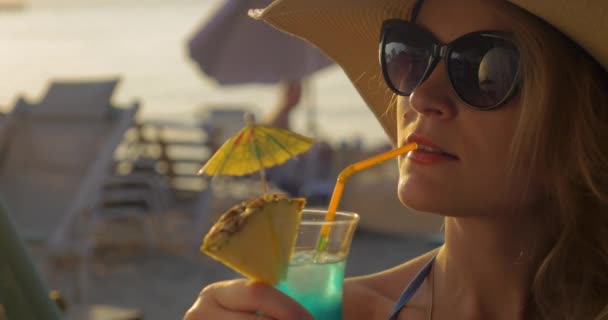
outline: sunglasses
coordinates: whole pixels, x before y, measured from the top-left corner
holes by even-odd
[[[519,66],[520,62],[518,49],[506,33],[491,31],[482,31],[466,34],[447,44],[442,44],[429,32],[413,23],[397,19],[392,19],[383,22],[380,45],[380,61],[384,78],[390,89],[395,93],[402,96],[408,96],[427,79],[440,61],[444,58],[447,68],[447,74],[456,95],[464,102],[474,108],[482,110],[489,110],[504,104],[519,91],[520,83]]]

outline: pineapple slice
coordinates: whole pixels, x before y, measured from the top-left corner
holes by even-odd
[[[305,205],[305,199],[301,198],[290,199],[278,194],[268,194],[248,202],[244,202],[233,207],[223,214],[206,235],[201,247],[201,251],[247,277],[259,281],[274,285],[284,278],[296,238],[302,210]]]

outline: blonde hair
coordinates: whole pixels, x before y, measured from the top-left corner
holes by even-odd
[[[608,72],[580,48],[550,26],[537,18],[513,19],[516,40],[520,47],[523,83],[521,95],[521,115],[512,146],[512,170],[526,169],[530,172],[541,172],[546,201],[551,207],[545,207],[544,217],[554,241],[540,258],[532,285],[528,315],[535,319],[605,319],[608,315]]]

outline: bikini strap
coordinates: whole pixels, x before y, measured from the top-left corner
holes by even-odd
[[[408,285],[402,293],[395,306],[389,319],[390,320],[397,320],[398,315],[401,310],[412,297],[416,292],[422,284],[430,272],[433,266],[436,256],[435,254],[418,273]]]

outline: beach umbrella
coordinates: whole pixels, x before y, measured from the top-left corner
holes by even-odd
[[[265,169],[281,164],[292,158],[309,150],[314,141],[310,138],[284,129],[255,124],[252,114],[246,114],[246,126],[222,145],[200,170],[198,174],[206,174],[212,176],[222,175],[239,176],[247,175],[259,171],[264,191],[269,192],[265,176]]]
[[[254,20],[247,15],[249,9],[266,7],[272,0],[228,0],[218,8],[189,41],[189,55],[206,75],[214,79],[221,85],[231,85],[253,83],[261,83],[274,84],[282,81],[299,80],[305,78],[311,74],[332,64],[330,60],[319,51],[302,40],[287,35],[259,21]]]
[[[259,21],[254,20],[247,15],[249,9],[266,7],[272,0],[226,0],[204,23],[188,41],[189,56],[198,66],[203,73],[221,85],[264,84],[274,84],[298,81],[306,83],[306,79],[315,72],[330,66],[334,63],[318,50],[302,40],[285,34]],[[301,99],[310,103],[307,111],[309,126],[313,132],[315,127],[314,118],[315,111],[312,105],[312,89],[307,86],[305,92],[306,96]]]

